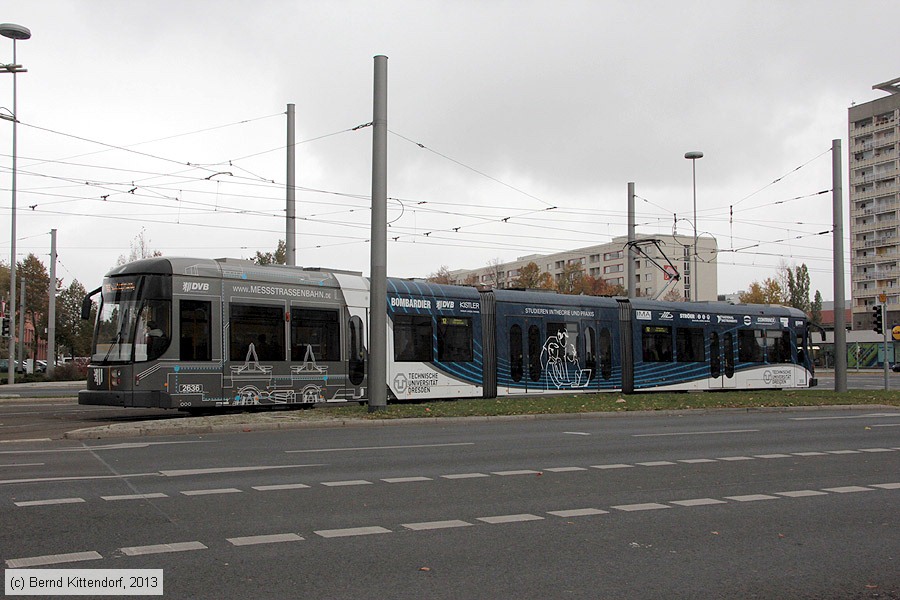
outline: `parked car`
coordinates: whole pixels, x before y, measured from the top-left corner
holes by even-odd
[[[9,365],[9,359],[0,359],[0,374],[7,373]],[[23,365],[17,360],[15,369],[16,373],[25,373],[25,369]]]
[[[47,369],[47,361],[43,360],[34,360],[34,373],[46,373]]]
[[[900,372],[900,363],[894,363],[892,366],[892,371],[896,372]]]

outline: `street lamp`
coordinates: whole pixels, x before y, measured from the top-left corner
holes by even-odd
[[[21,40],[27,40],[32,36],[29,29],[20,25],[3,22],[0,26],[0,35],[13,40],[13,60],[11,64],[0,66],[3,71],[13,74],[13,103],[12,120],[13,124],[12,145],[12,196],[11,219],[11,248],[10,271],[10,355],[8,363],[8,383],[15,383],[15,354],[13,341],[16,329],[16,205],[17,145],[17,126],[16,73],[28,71],[16,63],[16,41]]]
[[[703,153],[699,151],[691,151],[684,154],[684,158],[692,161],[693,179],[693,215],[694,237],[694,243],[693,248],[694,252],[691,283],[693,300],[697,301],[698,297],[697,249],[698,241],[697,215],[696,186],[696,160],[703,157]]]

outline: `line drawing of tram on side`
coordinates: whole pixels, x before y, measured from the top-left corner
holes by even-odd
[[[487,290],[389,277],[387,291],[387,388],[390,401],[479,398],[568,393],[804,388],[816,385],[811,358],[810,323],[800,310],[778,306],[654,301],[642,298],[571,296],[542,291]],[[369,281],[358,272],[273,265],[261,266],[247,260],[156,257],[121,265],[108,272],[101,287],[86,296],[82,313],[90,313],[92,296],[100,296],[86,390],[79,392],[79,404],[169,408],[193,411],[230,407],[296,406],[367,401],[369,342]]]

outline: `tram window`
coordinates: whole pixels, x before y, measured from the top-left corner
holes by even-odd
[[[338,311],[317,309],[291,308],[291,360],[295,362],[304,361],[340,361],[340,331]]]
[[[472,318],[446,317],[439,317],[437,327],[438,360],[442,362],[471,362],[473,358],[473,341]]]
[[[363,327],[362,320],[357,315],[350,318],[349,327],[349,340],[350,344],[349,361],[349,376],[351,384],[358,387],[364,381],[366,353]]]
[[[672,362],[672,340],[671,327],[667,326],[644,326],[642,332],[642,357],[644,362]]]
[[[676,358],[677,362],[705,362],[704,341],[703,330],[699,328],[676,328]]]
[[[429,362],[433,361],[432,324],[432,319],[430,315],[425,316],[413,315],[394,315],[393,319],[394,329],[394,360],[400,362]]]
[[[171,302],[162,300],[148,300],[143,306],[138,318],[135,349],[135,361],[154,360],[158,358],[168,349],[171,338],[171,326],[170,322]]]
[[[230,308],[230,320],[229,324],[230,336],[230,361],[252,360],[254,352],[258,361],[285,361],[284,318],[283,308],[278,306],[232,304]]]
[[[542,345],[540,334],[540,328],[536,325],[530,325],[528,332],[529,375],[530,380],[536,382],[540,380],[542,368],[541,367],[540,357]]]
[[[524,363],[523,343],[522,328],[517,324],[513,324],[510,329],[509,336],[510,360],[510,373],[511,379],[515,382],[521,381],[524,373]]]
[[[790,331],[766,331],[767,343],[767,363],[792,363],[790,335]]]
[[[183,361],[208,361],[212,359],[211,351],[212,345],[211,301],[181,300],[179,312],[180,318],[180,333],[179,358]]]
[[[612,375],[612,342],[610,332],[608,328],[603,328],[600,332],[599,339],[600,361],[601,375],[604,380],[609,380]]]
[[[597,374],[597,357],[595,341],[595,333],[593,327],[587,327],[584,336],[584,345],[585,367],[590,370],[590,380],[596,379]]]
[[[751,362],[762,363],[764,358],[765,331],[757,329],[740,329],[738,332],[738,359],[742,362]]]
[[[723,349],[724,353],[725,375],[729,378],[733,377],[735,364],[734,361],[733,335],[730,331],[723,335]]]
[[[721,373],[719,337],[717,332],[710,332],[710,373],[713,378],[718,378]]]

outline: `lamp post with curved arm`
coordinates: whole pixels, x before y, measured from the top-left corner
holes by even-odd
[[[693,261],[691,281],[692,294],[694,302],[698,300],[698,276],[697,269],[698,243],[696,185],[696,160],[703,157],[703,153],[699,151],[692,151],[685,153],[684,158],[692,161],[693,181],[693,220],[694,232]]]

